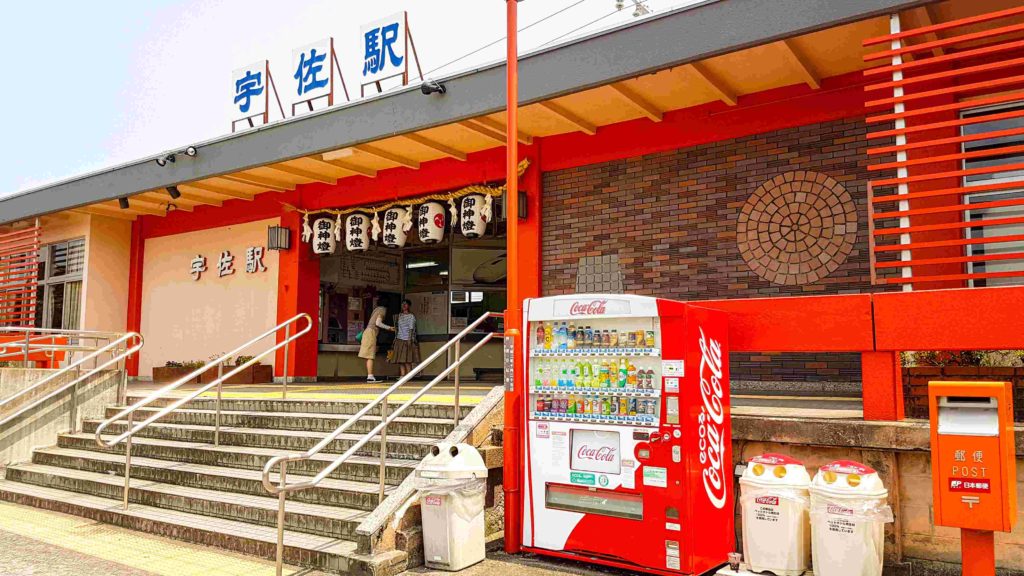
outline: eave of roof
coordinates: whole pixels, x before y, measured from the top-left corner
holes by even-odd
[[[445,96],[423,96],[416,85],[248,131],[195,144],[200,154],[162,167],[153,161],[162,154],[0,198],[0,224],[105,201],[145,191],[337,149],[501,111],[505,108],[505,64],[499,62],[441,79],[449,89]],[[935,0],[709,0],[522,56],[520,62],[520,103],[528,104],[784,38],[927,4]]]

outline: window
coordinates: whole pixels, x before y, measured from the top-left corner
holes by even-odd
[[[984,204],[984,207],[968,210],[965,216],[968,221],[975,222],[998,219],[1011,221],[998,225],[981,225],[966,229],[967,237],[972,239],[993,238],[992,242],[968,245],[967,255],[972,257],[985,256],[992,259],[969,263],[968,273],[1024,273],[1024,241],[995,241],[997,237],[1010,236],[1024,237],[1024,179],[1024,170],[1009,171],[970,175],[964,178],[964,186],[977,186],[1020,182],[1022,186],[968,194],[965,200],[965,204]],[[964,153],[1024,145],[1024,134],[1013,134],[1024,129],[1024,117],[1011,117],[965,125],[961,131],[964,136],[1001,132],[1002,136],[967,142],[963,146]],[[987,168],[1024,163],[1024,153],[1011,153],[964,160],[964,169]],[[1024,103],[1016,103],[1012,105],[972,110],[963,114],[966,118],[1024,111]],[[972,279],[971,285],[977,287],[1019,284],[1024,280],[1019,276]]]
[[[85,251],[85,239],[77,239],[42,246],[40,250],[38,274],[36,327],[54,329],[68,329],[73,330],[80,329],[82,285]]]

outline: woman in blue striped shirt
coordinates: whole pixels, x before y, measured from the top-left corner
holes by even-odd
[[[402,301],[401,313],[397,316],[395,329],[396,335],[393,347],[392,362],[399,365],[401,375],[405,376],[415,365],[420,363],[419,345],[416,336],[416,318],[411,312],[411,302],[408,298]]]

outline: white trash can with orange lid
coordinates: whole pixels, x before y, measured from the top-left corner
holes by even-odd
[[[822,466],[812,481],[810,489],[810,508],[813,563],[816,576],[878,576],[882,575],[884,544],[884,524],[893,521],[892,509],[887,505],[888,493],[876,471],[858,461],[838,460]]]
[[[740,482],[743,547],[743,553],[750,570],[756,572],[770,572],[778,576],[798,576],[807,570],[810,558],[810,535],[808,515],[810,478],[802,462],[781,454],[767,453],[750,459]]]

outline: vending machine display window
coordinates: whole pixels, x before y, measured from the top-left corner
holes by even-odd
[[[635,494],[616,492],[591,488],[553,484],[546,484],[546,507],[552,509],[636,520],[643,520],[643,498],[641,494]]]

